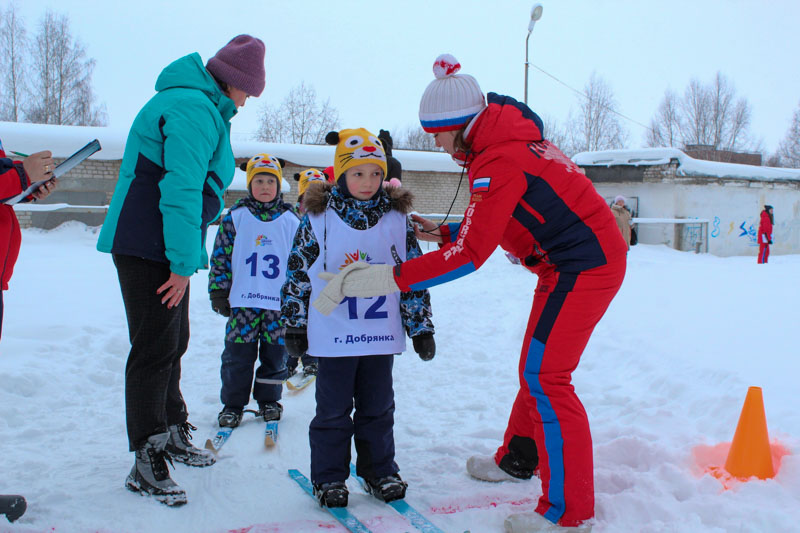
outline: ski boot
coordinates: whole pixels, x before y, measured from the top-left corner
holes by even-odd
[[[203,467],[213,465],[216,461],[216,457],[211,451],[197,448],[191,444],[191,431],[198,429],[187,421],[182,424],[169,426],[169,439],[166,445],[165,451],[175,460],[190,466]]]
[[[167,466],[167,460],[172,464],[172,460],[165,449],[170,436],[169,432],[151,435],[145,444],[135,451],[135,462],[131,471],[126,480],[126,487],[133,492],[151,496],[160,502],[168,506],[180,506],[187,503],[186,493],[170,478]]]
[[[277,421],[281,419],[281,416],[283,409],[282,405],[279,402],[276,401],[272,402],[267,402],[259,406],[256,416],[263,417],[264,421],[268,422],[273,420]]]
[[[316,363],[311,363],[303,366],[303,373],[304,377],[315,376],[318,374],[318,363],[314,362]]]
[[[4,514],[9,522],[13,522],[19,518],[25,513],[27,506],[25,498],[19,495],[0,495],[0,514]]]
[[[348,503],[348,490],[345,482],[341,481],[336,482],[322,483],[313,487],[313,492],[319,503],[323,507],[333,508],[340,507],[346,507]]]
[[[407,487],[407,483],[402,480],[398,474],[393,474],[385,477],[370,479],[365,479],[366,485],[365,487],[367,491],[378,499],[387,503],[397,500],[404,499]]]
[[[226,407],[218,414],[218,423],[220,427],[224,427],[235,428],[239,426],[241,422],[243,413],[242,409],[238,409]]]

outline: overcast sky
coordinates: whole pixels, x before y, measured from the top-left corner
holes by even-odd
[[[301,1],[111,0],[16,0],[30,36],[47,7],[70,16],[72,30],[97,62],[93,87],[108,109],[110,127],[127,129],[140,107],[151,97],[158,73],[174,59],[196,51],[206,60],[235,35],[248,32],[266,42],[267,87],[259,99],[251,99],[232,123],[238,137],[256,130],[258,112],[264,104],[279,104],[291,88],[304,81],[341,112],[342,126],[398,130],[418,125],[417,113],[420,96],[432,78],[431,63],[439,53],[453,53],[462,65],[462,72],[476,76],[483,90],[523,98],[525,41],[532,1],[506,0]],[[529,48],[531,62],[575,89],[581,89],[594,71],[612,88],[622,114],[648,125],[668,87],[682,94],[692,77],[708,84],[719,70],[733,83],[738,95],[748,98],[752,111],[751,133],[772,153],[787,131],[792,114],[800,104],[800,1],[794,0],[617,0],[543,0],[544,14],[533,30]],[[541,115],[563,122],[579,98],[575,93],[532,67],[529,74],[529,105]],[[644,127],[624,120],[632,149],[644,144]],[[5,9],[10,1],[0,0]]]

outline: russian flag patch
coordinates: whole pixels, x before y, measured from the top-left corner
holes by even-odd
[[[477,178],[473,180],[472,189],[472,193],[481,192],[488,192],[490,185],[491,177],[483,177],[481,178]]]

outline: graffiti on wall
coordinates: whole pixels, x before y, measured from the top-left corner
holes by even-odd
[[[694,225],[692,224],[683,224],[682,241],[687,248],[688,249],[694,249],[698,243],[702,242],[703,233],[701,224]]]
[[[738,236],[741,238],[744,238],[748,240],[748,245],[753,246],[757,246],[757,233],[752,223],[747,227],[747,221],[743,221],[739,227],[741,231]]]
[[[712,226],[712,230],[710,234],[711,237],[714,238],[718,237],[720,233],[720,223],[721,221],[719,217],[715,215],[714,220]]]

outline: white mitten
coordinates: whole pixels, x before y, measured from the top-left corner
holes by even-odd
[[[338,306],[345,297],[342,287],[345,276],[352,271],[361,269],[371,266],[367,263],[363,262],[354,262],[344,268],[337,274],[326,272],[318,273],[319,278],[330,281],[312,304],[321,314],[328,316]]]

